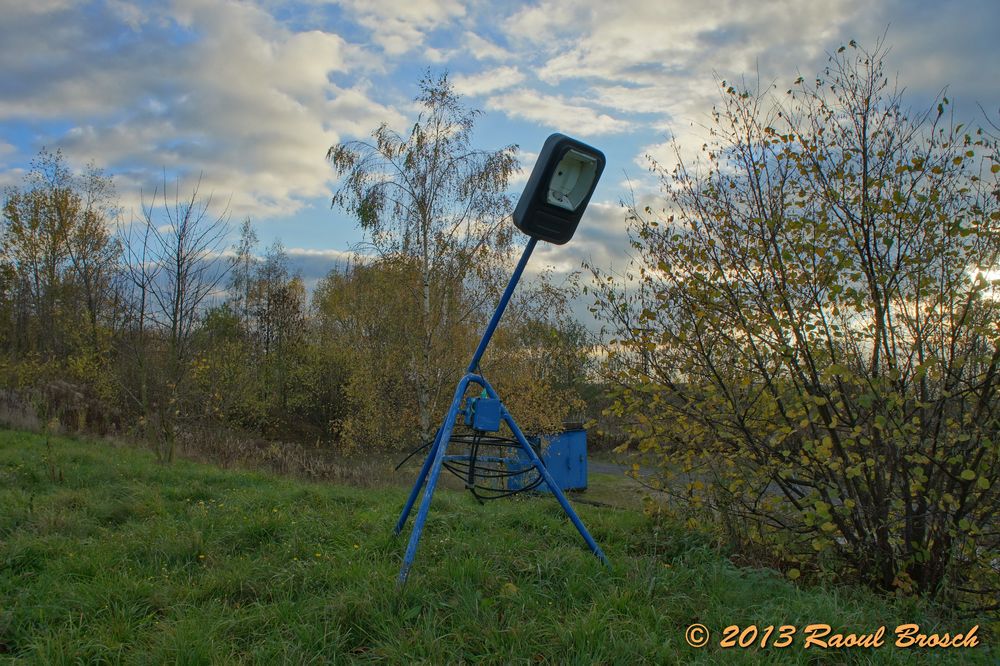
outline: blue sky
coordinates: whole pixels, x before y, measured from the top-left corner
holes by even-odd
[[[190,184],[201,174],[203,191],[228,204],[235,223],[249,214],[264,246],[279,237],[308,282],[323,274],[362,238],[351,220],[328,206],[336,181],[324,155],[332,143],[362,137],[383,121],[402,129],[416,116],[412,101],[421,73],[449,71],[456,88],[485,113],[476,134],[480,148],[519,143],[526,173],[547,134],[560,130],[605,150],[609,166],[577,235],[566,247],[541,247],[532,266],[570,271],[586,260],[623,269],[627,252],[624,217],[618,203],[633,186],[640,195],[655,191],[644,155],[667,156],[670,137],[693,150],[702,144],[702,121],[718,97],[717,79],[745,76],[786,86],[799,74],[817,73],[828,53],[852,38],[871,46],[888,28],[889,72],[897,72],[909,104],[926,106],[946,85],[959,117],[982,123],[979,103],[996,119],[1000,101],[999,1],[993,0],[699,0],[542,0],[535,2],[432,0],[245,1],[223,0],[132,1],[0,0],[0,186],[19,184],[29,161],[43,145],[61,149],[76,166],[92,160],[112,174],[126,209],[137,209],[140,191],[149,192],[166,175]]]

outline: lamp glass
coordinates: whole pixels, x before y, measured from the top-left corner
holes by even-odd
[[[554,171],[548,188],[547,203],[573,212],[588,194],[596,174],[598,163],[596,158],[576,150],[570,149],[562,158]]]

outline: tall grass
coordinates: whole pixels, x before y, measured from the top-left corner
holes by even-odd
[[[579,513],[614,564],[609,570],[594,559],[550,496],[478,504],[464,494],[443,489],[437,493],[409,584],[397,590],[395,578],[406,542],[390,535],[406,491],[402,488],[362,489],[297,481],[185,462],[159,466],[148,453],[91,441],[54,438],[0,430],[0,660],[29,663],[443,663],[466,662],[511,663],[922,663],[930,657],[956,663],[991,662],[996,654],[987,646],[969,650],[901,650],[888,645],[879,649],[803,650],[799,640],[790,649],[721,650],[717,641],[724,626],[826,623],[858,632],[911,621],[938,631],[964,631],[976,621],[942,617],[916,605],[892,604],[852,589],[799,589],[771,571],[736,568],[696,534],[647,520],[638,511],[578,505]],[[715,633],[711,646],[696,651],[685,643],[684,629],[697,621]]]

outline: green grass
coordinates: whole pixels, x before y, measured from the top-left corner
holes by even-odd
[[[990,648],[944,651],[894,649],[803,650],[800,636],[789,650],[721,650],[717,643],[724,626],[826,623],[859,632],[911,621],[940,632],[966,630],[972,621],[936,619],[921,608],[887,603],[855,589],[800,589],[773,572],[736,568],[694,533],[652,524],[635,511],[578,504],[579,513],[614,564],[609,571],[592,556],[552,498],[526,498],[478,505],[465,494],[441,489],[435,499],[410,581],[402,591],[394,583],[406,542],[390,535],[406,492],[402,488],[364,489],[308,483],[184,462],[162,467],[144,452],[91,441],[54,438],[50,450],[41,436],[0,431],[0,659],[28,663],[337,663],[373,661],[395,663],[768,663],[923,663],[929,656],[953,663],[992,662]],[[712,646],[697,651],[685,643],[683,630],[696,621],[713,630]]]

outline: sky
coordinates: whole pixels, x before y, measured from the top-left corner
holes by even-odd
[[[510,188],[518,193],[546,136],[558,130],[602,149],[608,158],[604,176],[574,239],[565,246],[541,244],[529,267],[567,273],[586,261],[616,272],[626,268],[628,248],[622,200],[657,190],[645,156],[669,157],[671,139],[685,148],[701,146],[708,112],[720,99],[718,80],[758,80],[788,87],[799,74],[814,75],[837,47],[853,39],[870,48],[883,36],[890,47],[887,71],[897,74],[908,105],[927,107],[945,89],[959,117],[982,124],[981,105],[996,121],[1000,102],[999,2],[995,0],[547,0],[524,2],[437,0],[168,0],[146,3],[129,0],[0,0],[0,187],[19,185],[32,157],[43,147],[61,150],[76,168],[92,161],[113,177],[127,215],[165,179],[186,189],[199,179],[217,207],[227,206],[235,228],[246,215],[252,218],[263,248],[278,238],[288,251],[292,267],[311,285],[364,241],[354,221],[329,205],[338,181],[324,157],[331,144],[365,137],[382,122],[404,131],[418,111],[413,101],[421,75],[447,72],[466,104],[484,110],[473,139],[480,149],[494,149],[512,143],[521,147],[522,175]]]

